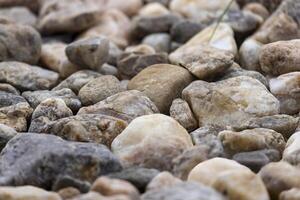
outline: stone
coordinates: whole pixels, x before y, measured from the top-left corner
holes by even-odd
[[[64,1],[54,0],[49,1],[43,1],[41,6],[39,19],[38,26],[39,31],[45,34],[51,34],[65,32],[71,33],[83,31],[97,24],[100,20],[103,9],[99,9],[93,1],[87,0],[82,1],[80,0],[68,0]]]
[[[298,50],[300,47],[300,40],[296,39],[298,40],[280,41],[276,42],[267,44],[262,47],[259,58],[260,62],[261,69],[266,73],[271,75],[276,76],[283,74],[300,70],[300,61],[298,57],[300,50]]]
[[[66,187],[68,188],[64,188],[60,190],[57,192],[60,196],[61,198],[65,200],[73,198],[80,195],[81,194],[79,190],[75,188],[71,187]]]
[[[117,62],[119,58],[123,52],[124,51],[120,49],[117,45],[110,41],[109,46],[109,54],[108,58],[107,63],[114,66],[117,66]]]
[[[183,182],[185,183],[180,183],[172,186],[170,187],[163,188],[159,190],[151,190],[142,195],[141,200],[155,200],[159,199],[170,200],[178,199],[193,200],[195,199],[200,200],[224,200],[225,198],[219,193],[213,189],[212,188],[201,185],[199,185],[195,183],[191,183]]]
[[[31,107],[35,108],[43,101],[49,98],[58,98],[62,99],[69,108],[74,112],[78,111],[81,106],[81,103],[77,96],[69,89],[67,88],[62,88],[64,89],[54,91],[42,90],[31,91],[23,92],[22,96],[28,101],[31,106]]]
[[[92,38],[96,37],[100,35],[104,36],[119,47],[123,48],[127,46],[128,44],[129,34],[131,25],[130,22],[129,18],[122,12],[118,10],[112,9],[104,12],[101,16],[101,21],[95,26],[82,33],[79,37],[80,39],[87,38]]]
[[[97,37],[93,38],[76,41],[68,45],[65,50],[67,56],[70,61],[74,64],[80,66],[89,68],[95,70],[100,69],[103,64],[108,60],[109,52],[109,40],[108,40],[104,37]]]
[[[223,130],[221,127],[215,126],[203,126],[190,133],[190,134],[195,145],[201,147],[199,150],[204,151],[207,155],[208,158],[219,157],[224,157],[225,155],[224,149],[222,143],[218,137],[217,137],[219,132]]]
[[[20,93],[18,90],[9,84],[4,83],[0,83],[0,91],[2,91],[8,93],[13,93],[11,94],[19,95]]]
[[[131,200],[131,198],[129,196],[125,195],[116,195],[108,197],[106,197],[98,193],[94,192],[88,192],[88,193],[80,195],[72,199],[73,200]]]
[[[79,90],[90,81],[93,80],[93,79],[101,76],[101,74],[90,70],[81,70],[79,71],[74,73],[61,82],[55,87],[52,90],[56,91],[64,88],[68,88],[72,90],[75,94],[78,94]]]
[[[126,168],[119,172],[115,172],[108,175],[109,177],[114,178],[121,179],[129,182],[135,186],[140,192],[144,192],[146,187],[150,182],[155,177],[160,173],[157,169],[152,169],[139,167],[135,166],[135,167]]]
[[[208,159],[209,159],[209,149],[202,146],[195,146],[186,150],[180,155],[177,157],[173,159],[173,169],[172,171],[175,176],[180,178],[182,180],[186,180],[188,176],[188,175],[193,168],[200,163]]]
[[[30,186],[10,187],[9,186],[3,187],[4,186],[0,187],[0,199],[11,200],[21,200],[19,199],[26,200],[62,200],[60,196],[57,194],[53,192],[49,192],[45,190],[36,187]]]
[[[170,116],[180,123],[188,132],[190,132],[198,128],[198,123],[194,116],[194,115],[189,106],[187,102],[179,98],[174,100],[173,100],[172,104],[170,108]]]
[[[140,16],[152,17],[153,16],[159,16],[167,14],[171,13],[170,12],[164,5],[159,2],[149,2],[141,8],[138,14]]]
[[[251,12],[263,18],[263,20],[266,20],[270,15],[270,14],[266,7],[260,3],[254,2],[253,3],[249,3],[244,6],[243,9],[243,10]]]
[[[243,152],[235,154],[232,158],[234,160],[243,165],[248,167],[249,168],[254,172],[257,173],[261,168],[269,163],[274,162],[278,162],[281,158],[281,154],[278,150],[272,149],[267,149],[263,150],[260,150],[247,152]]]
[[[68,60],[69,59],[64,59],[60,64],[58,67],[59,74],[62,79],[66,78],[74,73],[83,69],[82,67],[75,65]]]
[[[238,127],[234,127],[235,130],[240,130],[259,128],[264,128],[271,129],[283,135],[285,139],[287,139],[294,133],[295,133],[297,127],[299,123],[299,118],[294,117],[289,115],[273,115],[271,116],[259,117],[250,119],[250,120]]]
[[[280,192],[279,200],[296,200],[300,198],[300,190],[297,188],[292,188],[292,189],[285,191],[284,190],[281,194]]]
[[[121,87],[120,82],[116,77],[109,75],[104,75],[106,76],[101,76],[90,81],[81,88],[78,94],[79,97],[83,105],[91,105],[99,102],[111,96],[120,92],[122,92],[122,88]]]
[[[234,61],[234,56],[231,52],[222,50],[212,47],[209,45],[192,44],[190,45],[184,45],[184,47],[181,47],[170,54],[169,57],[171,63],[185,67],[187,69],[194,75],[199,79],[208,79],[216,76],[222,73],[232,65]]]
[[[126,195],[130,197],[130,199],[134,200],[138,200],[139,198],[139,191],[130,183],[126,181],[118,179],[114,179],[106,177],[99,177],[93,184],[91,188],[91,191],[94,191],[99,193],[105,196],[124,195]]]
[[[250,77],[240,76],[221,81],[210,83],[202,81],[195,81],[183,90],[182,95],[183,99],[188,102],[199,123],[199,126],[214,125],[220,126],[226,128],[239,125],[244,123],[252,117],[259,116],[261,117],[271,115],[279,114],[279,102],[267,89],[264,85],[257,80]]]
[[[258,174],[262,179],[270,195],[271,199],[278,199],[279,194],[283,191],[288,190],[294,187],[299,188],[300,186],[300,170],[286,162],[272,162],[263,167]]]
[[[240,132],[230,131],[229,130],[223,131],[218,134],[218,137],[221,141],[224,147],[225,151],[229,152],[229,154],[235,154],[241,152],[247,152],[251,151],[269,149],[273,149],[277,150],[281,153],[282,153],[285,147],[285,142],[284,138],[281,134],[274,131],[270,129],[260,128],[254,128],[256,129],[245,130]]]
[[[79,190],[80,193],[87,193],[90,189],[91,185],[92,184],[87,181],[83,181],[75,178],[68,175],[61,175],[63,176],[59,176],[52,185],[51,190],[54,191],[58,191],[61,189],[66,188],[73,187]]]
[[[38,11],[40,5],[39,4],[39,0],[1,0],[0,3],[0,7],[11,7],[20,6],[24,6],[30,9],[35,12]]]
[[[209,186],[213,186],[220,177],[225,174],[225,175],[233,171],[241,172],[242,171],[250,172],[249,168],[246,167],[240,164],[235,161],[223,158],[213,158],[200,163],[192,169],[188,176],[188,181],[192,181]]]
[[[268,200],[270,199],[268,193],[264,184],[260,177],[254,173],[250,171],[246,170],[236,170],[238,171],[230,170],[232,171],[225,172],[219,175],[218,179],[213,183],[213,187],[218,191],[224,194],[225,192],[228,199],[231,199],[256,200],[259,199],[264,200]]]
[[[103,145],[92,143],[68,142],[56,136],[43,134],[25,133],[18,135],[11,140],[2,151],[0,160],[0,172],[1,176],[0,181],[0,185],[11,185],[15,186],[22,185],[31,185],[49,189],[56,179],[61,176],[67,175],[83,181],[93,182],[98,177],[113,172],[121,171],[121,166],[117,158]]]
[[[155,176],[147,186],[147,191],[154,190],[159,190],[163,188],[166,188],[171,187],[177,184],[182,183],[182,181],[178,178],[174,177],[170,172],[165,171],[160,173],[156,176]]]
[[[157,52],[164,52],[168,53],[170,51],[171,39],[170,35],[166,33],[155,33],[147,36],[143,39],[142,43],[145,44],[152,46],[155,50]]]
[[[27,120],[29,120],[32,112],[33,110],[27,102],[22,96],[14,94],[1,91],[0,92],[0,123],[10,127],[14,129],[19,132],[28,130],[27,129]]]
[[[1,62],[0,65],[0,82],[5,83],[11,84],[13,86],[22,91],[27,90],[43,90],[52,88],[57,82],[59,78],[57,73],[35,66],[28,65],[24,63],[18,62]]]
[[[144,0],[144,2],[146,2],[148,4],[155,2],[159,3],[166,6],[168,5],[170,0]]]
[[[3,19],[25,25],[33,26],[33,28],[36,24],[37,18],[28,8],[21,6],[16,6],[18,7],[6,8],[1,8],[0,11],[0,18]]]
[[[265,6],[268,10],[273,11],[278,7],[283,0],[237,0],[237,2],[241,7],[245,6],[245,7],[250,4],[254,4],[251,2],[257,2]]]
[[[218,80],[224,80],[230,78],[241,76],[248,76],[258,80],[259,81],[263,84],[268,88],[269,88],[269,83],[265,76],[260,73],[256,71],[248,70],[246,70],[242,68],[236,63],[235,63],[232,65],[226,70]]]
[[[300,132],[297,132],[292,135],[291,136],[287,141],[287,143],[284,151],[282,156],[282,160],[286,161],[292,164],[293,165],[298,165],[300,163],[299,157],[298,159],[299,152]]]
[[[1,51],[0,56],[0,61],[15,61],[24,62],[30,64],[36,64],[40,58],[41,50],[41,43],[42,43],[40,34],[33,28],[29,26],[25,25],[18,24],[12,23],[0,23],[0,28],[1,40],[0,47]]]
[[[300,72],[292,72],[290,73],[284,74],[279,76],[275,78],[271,78],[269,82],[270,86],[270,90],[273,95],[280,101],[280,113],[285,114],[295,114],[299,113],[300,109],[299,105],[300,98],[297,91],[299,90],[300,86]]]
[[[194,80],[193,76],[185,69],[181,67],[173,65],[165,64],[159,64],[153,65],[148,67],[142,71],[132,79],[130,81],[128,85],[128,90],[137,90],[141,91],[145,94],[155,103],[158,108],[163,114],[168,112],[173,100],[180,97],[182,90],[189,84]]]
[[[127,121],[128,123],[134,119],[140,116],[152,114],[159,113],[159,111],[153,102],[146,96],[142,92],[135,90],[131,90],[127,91],[121,92],[106,98],[106,99],[95,104],[87,107],[83,107],[79,110],[78,115],[83,114],[100,114],[107,115],[121,119]]]
[[[57,98],[48,98],[40,103],[36,108],[32,114],[30,126],[28,131],[34,133],[40,133],[44,126],[50,122],[52,121],[59,120],[57,119],[68,117],[73,115],[72,111],[68,108],[63,99]]]
[[[10,127],[3,124],[0,124],[0,153],[2,150],[9,141],[10,140],[15,136],[17,135],[17,134],[16,130]]]
[[[136,16],[132,21],[132,29],[131,33],[132,37],[137,38],[142,38],[150,34],[157,33],[165,33],[169,32],[171,28],[175,23],[181,19],[181,16],[177,14],[169,13],[168,14],[164,14],[155,16]]]
[[[117,9],[121,11],[127,15],[130,16],[136,15],[142,6],[143,4],[142,0],[128,0],[125,5],[124,2],[121,0],[112,0],[108,1],[103,1],[107,3],[107,9]],[[103,6],[103,2],[101,1],[99,1],[99,6]]]
[[[126,52],[126,51],[122,54],[121,54],[117,63],[118,68],[119,72],[119,76],[123,79],[130,79],[135,76],[144,69],[148,67],[149,66],[156,64],[169,63],[167,54],[165,53],[155,53],[155,51],[153,48],[154,52]],[[144,45],[143,48],[145,47]]]
[[[172,40],[181,43],[185,43],[195,35],[201,31],[205,28],[205,25],[195,22],[191,20],[183,20],[179,21],[173,25],[170,31],[170,33]]]
[[[234,37],[234,33],[232,29],[228,24],[224,23],[220,23],[217,28],[213,25],[207,27],[195,35],[183,45],[176,50],[174,51],[178,53],[183,52],[187,49],[191,48],[197,48],[194,46],[203,45],[208,45],[215,48],[223,50],[226,50],[230,52],[235,56],[236,56],[237,52],[237,46]],[[214,34],[212,38],[211,37],[214,32]],[[170,58],[172,58],[171,53]]]
[[[171,170],[172,167],[171,160],[177,156],[185,150],[193,146],[191,138],[185,129],[174,119],[165,115],[159,114],[152,114],[139,117],[133,120],[122,133],[115,138],[112,144],[112,150],[116,156],[118,156],[125,167],[135,165],[143,167],[154,168],[161,170]]]
[[[59,136],[65,139],[73,141],[92,142],[101,144],[105,144],[106,146],[110,147],[111,143],[117,135],[118,135],[126,128],[127,124],[125,121],[110,116],[95,114],[84,114],[80,115],[72,116],[60,119],[48,123],[41,129],[42,133],[47,133]]]
[[[105,64],[104,63],[100,69],[98,69],[98,72],[104,75],[110,75],[115,76],[117,77],[119,73],[118,72],[118,71],[117,67],[110,65],[106,63]]]
[[[259,62],[259,57],[261,49],[261,48],[263,45],[262,43],[251,38],[249,38],[245,40],[240,47],[239,51],[240,59],[240,63],[243,68],[247,70],[250,70],[262,72]]]

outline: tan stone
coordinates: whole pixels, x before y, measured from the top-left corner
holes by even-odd
[[[292,189],[285,191],[284,190],[281,194],[280,192],[279,200],[299,200],[300,198],[300,189],[298,188],[292,188]]]
[[[156,176],[155,176],[147,186],[147,191],[152,190],[161,190],[163,188],[167,188],[171,186],[173,186],[177,184],[183,182],[178,178],[174,177],[170,172],[165,171],[160,173]]]

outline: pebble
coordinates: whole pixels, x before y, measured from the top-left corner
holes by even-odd
[[[144,16],[148,17],[155,16],[159,16],[169,14],[170,12],[164,5],[158,2],[151,2],[149,3],[148,3],[141,8],[138,14],[140,16]]]
[[[285,191],[282,192],[279,197],[279,200],[296,200],[300,198],[300,190],[297,188],[292,188],[292,189]]]
[[[179,43],[184,43],[186,42],[199,32],[203,30],[205,26],[205,25],[195,22],[191,20],[181,20],[179,21],[173,25],[170,31],[170,35],[171,35],[173,41],[175,41]]]
[[[282,157],[283,160],[288,162],[294,165],[298,165],[300,162],[298,161],[300,161],[298,157],[299,152],[300,132],[297,132],[292,135],[291,136],[287,141],[287,143],[284,151]]]
[[[71,110],[75,112],[78,111],[81,106],[81,103],[77,96],[69,89],[67,88],[62,88],[64,89],[54,91],[44,90],[40,90],[23,92],[22,95],[28,102],[31,106],[31,107],[35,108],[43,101],[49,98],[57,98],[62,99],[65,103]]]
[[[110,65],[106,63],[104,63],[101,67],[101,68],[97,70],[100,73],[104,75],[111,75],[117,77],[119,73],[118,72],[118,71],[117,67]]]
[[[10,84],[18,89],[22,91],[29,90],[43,90],[52,88],[57,82],[59,77],[58,78],[58,74],[52,71],[44,69],[40,67],[36,66],[32,66],[24,63],[12,61],[8,62],[1,62],[0,65],[0,80],[2,83],[6,83]]]
[[[71,187],[66,187],[68,188],[64,188],[60,190],[57,192],[63,200],[71,199],[75,197],[80,195],[81,194],[79,190],[75,188]]]
[[[79,115],[62,118],[48,123],[42,128],[41,133],[47,133],[59,136],[67,140],[85,142],[92,142],[96,143],[103,144],[110,147],[111,143],[114,139],[117,136],[126,128],[127,124],[126,122],[120,119],[109,116],[96,114],[82,114],[84,115]]]
[[[15,61],[24,62],[30,64],[36,64],[40,57],[41,51],[41,47],[42,43],[40,34],[33,28],[30,26],[6,22],[0,24],[0,31],[2,39],[1,38],[0,47],[1,51],[0,56],[0,61]]]
[[[16,0],[3,0],[0,2],[0,6],[3,7],[21,6],[24,6],[28,8],[33,11],[37,11],[39,8],[40,7],[39,0],[22,1]]]
[[[147,186],[147,191],[154,190],[159,190],[163,188],[166,188],[171,187],[177,184],[182,183],[182,180],[173,176],[170,172],[165,171],[160,173],[156,176],[155,176]]]
[[[91,105],[99,102],[111,96],[120,92],[122,92],[122,88],[120,82],[116,77],[109,75],[104,75],[106,76],[101,76],[91,80],[80,89],[78,93],[78,97],[79,97],[83,105]]]
[[[16,135],[17,135],[17,134],[16,130],[10,127],[3,124],[0,124],[0,151],[2,151],[2,150],[9,141],[10,140]]]
[[[83,143],[66,141],[56,136],[43,134],[27,133],[23,133],[13,138],[2,151],[0,161],[0,185],[31,185],[43,188],[50,188],[52,183],[60,176],[67,175],[77,179],[91,182],[101,175],[104,175],[113,172],[120,171],[122,168],[117,158],[103,145],[92,143]]]
[[[109,52],[109,40],[103,37],[95,37],[97,38],[93,38],[82,40],[76,41],[68,45],[65,50],[67,56],[70,61],[74,64],[78,66],[85,67],[95,70],[100,69],[103,64],[108,60]]]
[[[97,103],[91,106],[83,107],[79,110],[78,115],[83,114],[100,114],[112,116],[124,120],[128,122],[128,123],[134,119],[140,116],[152,114],[159,113],[159,111],[154,103],[146,96],[142,92],[135,90],[131,90],[118,93],[109,97],[104,100]]]
[[[179,98],[174,100],[173,100],[172,104],[170,108],[170,116],[176,120],[189,132],[190,132],[198,128],[198,123],[196,119],[187,102]]]
[[[261,3],[253,2],[254,3],[249,3],[244,6],[243,9],[244,10],[249,11],[260,16],[261,17],[265,20],[270,16],[270,14],[266,7],[262,4]]]
[[[191,138],[187,132],[177,121],[170,117],[160,114],[153,114],[139,117],[133,120],[122,133],[115,138],[112,144],[112,152],[119,157],[124,166],[130,166],[137,165],[142,167],[155,168],[161,170],[171,170],[172,166],[171,161],[183,151],[193,146]]]
[[[147,36],[143,39],[142,43],[145,44],[152,46],[155,50],[157,52],[164,52],[168,53],[170,50],[171,42],[171,38],[169,34],[163,33],[155,33]]]
[[[193,76],[185,69],[181,67],[175,65],[163,64],[158,64],[150,66],[143,70],[133,78],[129,81],[128,88],[130,90],[137,90],[141,91],[149,97],[155,104],[162,113],[168,112],[173,100],[179,97],[183,89],[194,80]],[[176,77],[176,79],[173,78]]]
[[[37,21],[37,17],[27,8],[22,6],[16,6],[18,7],[6,8],[1,8],[0,11],[0,19],[4,19],[21,24],[26,25],[32,26],[33,27],[35,26]]]

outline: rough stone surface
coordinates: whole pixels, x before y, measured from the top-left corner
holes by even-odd
[[[191,74],[185,69],[178,66],[166,64],[159,64],[153,65],[148,67],[142,71],[132,79],[130,81],[128,85],[128,89],[133,90],[138,90],[142,92],[148,96],[156,105],[161,112],[164,113],[168,112],[173,100],[181,95],[182,90],[190,83],[192,82],[193,78]],[[173,78],[176,77],[176,79]]]
[[[171,39],[169,34],[163,33],[157,33],[155,34],[151,34],[145,37],[142,42],[143,44],[147,44],[151,46],[155,49],[156,52],[164,52],[168,53],[170,51]]]
[[[100,114],[112,116],[129,122],[136,118],[140,116],[157,113],[159,113],[158,109],[152,101],[146,96],[142,92],[135,90],[131,90],[127,91],[121,92],[111,96],[100,102],[90,106],[81,108],[77,114]]]
[[[42,130],[42,133],[48,133],[59,136],[65,139],[75,141],[88,142],[92,142],[102,144],[109,146],[116,136],[117,136],[126,128],[127,124],[125,121],[109,116],[93,114],[86,114],[82,115],[78,115],[64,118],[51,122],[47,123]]]
[[[6,83],[10,84],[18,89],[22,91],[27,90],[38,90],[49,89],[53,87],[57,83],[58,79],[58,74],[54,72],[35,66],[31,66],[24,63],[18,62],[1,62],[0,65],[0,81]]]
[[[81,107],[81,103],[77,96],[69,89],[68,88],[64,88],[64,89],[54,91],[44,90],[28,91],[23,93],[22,95],[29,103],[33,108],[35,108],[43,101],[49,98],[59,98],[63,100],[64,100],[65,104],[73,111],[75,112]]]
[[[174,24],[171,29],[170,32],[172,39],[173,40],[180,43],[184,43],[186,42],[199,32],[205,27],[204,25],[190,20],[183,20]]]
[[[22,24],[24,25],[35,26],[37,19],[35,15],[27,8],[22,6],[16,6],[18,7],[6,8],[1,8],[0,11],[0,19],[7,19],[7,20]]]
[[[133,120],[123,132],[115,138],[112,144],[112,150],[121,160],[124,166],[131,166],[136,165],[144,167],[160,169],[161,170],[171,170],[172,166],[171,161],[182,152],[193,146],[192,141],[188,133],[178,122],[172,118],[161,114],[153,114],[139,117]]]
[[[156,176],[155,176],[147,186],[147,191],[154,190],[159,190],[163,188],[167,188],[171,186],[175,185],[183,182],[178,178],[174,177],[170,172],[165,171],[160,173]]]
[[[288,140],[285,149],[283,153],[282,159],[294,165],[298,165],[300,163],[299,156],[300,150],[299,146],[300,138],[300,132],[295,132]]]
[[[122,92],[122,88],[120,84],[120,81],[115,77],[110,75],[106,75],[91,80],[85,85],[81,88],[78,94],[79,97],[83,105],[91,105],[99,102],[111,96],[120,92]]]
[[[9,141],[10,140],[16,135],[17,135],[17,132],[12,128],[3,124],[0,124],[0,153],[2,150]]]
[[[279,197],[280,200],[296,200],[300,198],[300,190],[298,188],[295,188],[285,191],[282,192]]]
[[[121,170],[121,165],[115,156],[103,145],[92,143],[86,144],[88,143],[71,142],[65,141],[58,137],[51,135],[28,133],[23,133],[13,138],[6,146],[1,153],[0,162],[0,172],[1,176],[0,181],[0,185],[12,185],[16,186],[21,185],[31,185],[49,189],[57,178],[64,175],[68,175],[77,179],[91,182],[95,180],[98,176]]]

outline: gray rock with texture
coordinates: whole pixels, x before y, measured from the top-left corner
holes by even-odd
[[[17,133],[14,129],[3,124],[0,124],[0,153],[2,150],[8,142],[10,140],[16,135],[17,135]]]

